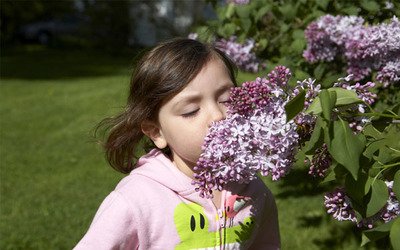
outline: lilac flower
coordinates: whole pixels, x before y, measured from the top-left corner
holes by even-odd
[[[357,29],[361,27],[364,21],[361,17],[349,16],[349,17],[326,15],[313,22],[306,28],[305,33],[308,43],[307,49],[304,51],[303,55],[309,62],[324,61],[332,61],[339,52],[341,52],[341,46],[348,38],[347,36],[352,34],[349,30]]]
[[[308,173],[314,177],[325,177],[328,170],[331,164],[332,160],[331,156],[328,151],[327,145],[323,144],[320,148],[316,150],[313,156],[311,161],[311,165]]]
[[[291,71],[284,67],[278,67],[265,78],[258,78],[252,82],[246,82],[240,87],[233,88],[228,105],[228,114],[226,119],[214,123],[211,127],[203,145],[203,152],[200,157],[195,168],[195,179],[193,183],[202,197],[212,198],[212,190],[221,190],[224,185],[229,182],[247,183],[256,177],[257,172],[263,175],[271,175],[273,180],[279,179],[288,172],[293,162],[295,150],[297,146],[298,136],[296,132],[296,125],[293,121],[286,123],[286,117],[284,106],[288,98],[281,87],[286,86]]]
[[[374,71],[378,71],[377,80],[383,83],[387,86],[391,83],[399,82],[400,75],[398,59],[400,55],[400,23],[396,16],[389,23],[385,23],[378,25],[365,25],[363,18],[352,16],[336,16],[326,15],[311,23],[304,32],[308,42],[307,48],[303,53],[304,58],[309,62],[324,61],[333,61],[337,56],[344,55],[343,58],[347,63],[347,73],[353,75],[356,80],[360,80],[371,74]]]
[[[390,83],[395,83],[399,84],[400,82],[400,59],[396,59],[398,60],[388,62],[378,73],[376,77],[376,79],[380,82],[384,84],[384,87],[388,87]]]
[[[252,52],[253,48],[255,47],[255,43],[253,39],[249,39],[244,42],[244,44],[241,44],[236,41],[237,39],[234,35],[227,40],[225,39],[221,39],[215,42],[215,46],[222,51],[228,55],[236,64],[240,68],[246,71],[253,72],[258,72],[259,68],[263,67],[259,60],[256,56],[254,52]]]
[[[349,198],[346,194],[343,188],[336,188],[335,191],[328,193],[324,196],[325,199],[324,204],[327,210],[327,213],[332,215],[336,220],[343,221],[348,220],[353,222],[357,222],[357,219],[355,215],[355,211],[352,206]]]
[[[196,33],[190,33],[188,36],[189,39],[196,40],[198,39],[198,34]]]
[[[226,0],[226,1],[228,4],[231,3],[238,5],[244,5],[249,3],[251,1],[249,0]]]
[[[389,197],[387,201],[387,203],[384,208],[381,212],[381,216],[382,220],[386,223],[396,218],[400,215],[400,208],[399,201],[393,191],[393,181],[385,181],[386,186],[387,185],[389,192]]]
[[[378,96],[370,91],[371,88],[375,87],[375,83],[371,82],[366,82],[368,83],[362,85],[358,82],[353,85],[349,84],[353,77],[352,75],[346,76],[348,77],[338,79],[338,82],[334,84],[334,87],[339,87],[356,92],[357,96],[367,104],[372,105],[375,101]],[[362,116],[349,116],[348,119],[349,125],[352,130],[357,133],[361,132],[364,126],[365,125],[370,122],[370,119]],[[365,113],[366,104],[358,104],[349,108],[348,112],[359,113]]]

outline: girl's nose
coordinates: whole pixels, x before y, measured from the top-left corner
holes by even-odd
[[[219,121],[226,118],[226,108],[219,105],[214,105],[210,111],[210,117],[208,125],[210,127],[213,121],[214,122]]]

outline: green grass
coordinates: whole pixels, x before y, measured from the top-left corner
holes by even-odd
[[[130,56],[114,58],[100,53],[72,51],[64,52],[43,50],[39,49],[32,50],[12,51],[1,56],[0,111],[1,208],[0,213],[0,249],[71,249],[79,240],[87,229],[100,203],[123,176],[107,166],[100,148],[92,137],[93,127],[104,117],[119,111],[124,103],[129,79]],[[322,206],[323,194],[301,170],[295,170],[285,181],[277,182],[266,181],[276,197],[279,213],[282,243],[282,249],[357,249],[358,243],[348,224],[334,222],[328,219]],[[239,80],[251,79],[255,75],[241,74]]]

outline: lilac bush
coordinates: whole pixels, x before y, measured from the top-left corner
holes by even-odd
[[[233,88],[228,105],[228,114],[226,119],[214,123],[205,139],[202,153],[195,168],[195,179],[193,183],[202,197],[212,198],[212,190],[221,190],[226,183],[231,182],[247,183],[256,177],[256,173],[260,173],[265,176],[271,175],[273,180],[277,180],[285,175],[293,164],[295,151],[297,147],[298,137],[296,130],[296,124],[292,121],[287,123],[284,107],[289,97],[284,91],[291,73],[286,67],[278,66],[265,78],[258,78],[254,81],[245,83],[240,87]]]
[[[389,23],[384,23],[377,25],[366,25],[363,18],[354,16],[339,16],[325,15],[310,24],[305,31],[305,35],[308,43],[303,55],[306,60],[313,63],[319,61],[332,61],[337,57],[342,55],[347,64],[347,73],[353,75],[355,80],[361,80],[370,75],[373,71],[377,71],[377,75],[376,79],[386,86],[390,84],[399,83],[400,77],[399,59],[400,55],[400,23],[397,17],[393,17]]]

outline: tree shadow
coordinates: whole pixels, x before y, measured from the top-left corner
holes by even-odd
[[[0,74],[1,79],[15,79],[38,80],[65,79],[100,76],[115,75],[125,75],[129,76],[131,70],[135,59],[141,50],[140,48],[124,50],[126,52],[115,55],[96,50],[72,49],[67,48],[61,49],[46,48],[39,46],[30,46],[28,47],[22,47],[2,49],[0,64],[1,67]]]
[[[323,216],[321,215],[304,215],[306,216],[301,216],[299,219],[299,226],[302,227],[306,228],[311,227],[318,227],[322,224],[323,220]]]
[[[349,242],[355,238],[359,239],[360,235],[358,231],[353,224],[347,223],[342,223],[341,225],[337,225],[339,224],[329,226],[329,234],[328,232],[329,237],[325,238],[313,239],[313,243],[321,249],[335,249],[342,248],[347,245],[349,244]]]
[[[281,179],[277,185],[280,191],[276,196],[277,198],[281,198],[283,199],[291,197],[314,196],[320,194],[329,190],[328,185],[321,185],[319,184],[321,180],[313,177],[308,174],[308,169],[292,169],[287,176]]]

